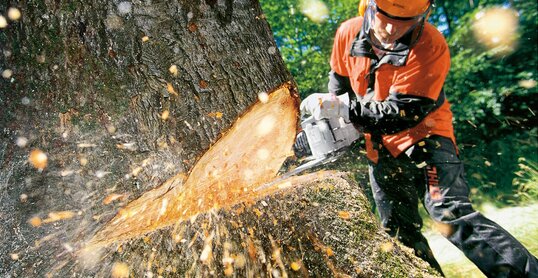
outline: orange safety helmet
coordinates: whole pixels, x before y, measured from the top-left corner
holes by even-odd
[[[426,21],[431,11],[434,0],[361,0],[359,4],[359,15],[364,16],[363,31],[368,34],[367,39],[372,45],[381,50],[390,51],[395,42],[400,38],[406,37],[408,42],[406,46],[411,47],[417,42],[421,35]]]
[[[407,17],[412,17],[422,15],[426,11],[432,6],[434,5],[434,0],[411,0],[407,1],[399,0],[377,0],[376,3],[380,9],[394,16],[406,18]],[[359,16],[364,16],[364,15],[369,3],[369,0],[360,0],[358,7],[358,12]]]
[[[429,13],[430,6],[433,4],[431,0],[377,0],[376,3],[378,8],[391,15],[395,17],[406,18],[412,18],[423,15],[427,10]]]

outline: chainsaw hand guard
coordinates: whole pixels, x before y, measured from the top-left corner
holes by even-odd
[[[327,119],[331,119],[341,117],[347,122],[349,121],[349,104],[350,102],[348,93],[338,96],[332,93],[318,93],[310,95],[301,102],[300,109],[302,115],[308,114],[313,116],[315,120]]]

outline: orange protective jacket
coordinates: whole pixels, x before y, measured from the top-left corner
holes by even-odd
[[[344,22],[336,32],[331,58],[331,80],[329,84],[329,91],[342,94],[348,87],[358,96],[350,111],[350,120],[365,129],[367,157],[376,164],[378,157],[378,150],[384,146],[394,158],[422,139],[431,135],[439,135],[449,138],[455,143],[450,105],[444,96],[442,88],[450,66],[450,56],[447,44],[442,34],[432,24],[426,23],[417,44],[407,48],[405,36],[398,41],[394,50],[386,53],[380,59],[375,53],[361,29],[363,18],[357,17]]]

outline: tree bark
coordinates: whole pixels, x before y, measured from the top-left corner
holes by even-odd
[[[248,115],[260,95],[287,90],[287,103],[297,100],[295,85],[280,56],[257,0],[106,1],[25,0],[0,2],[1,13],[14,6],[22,12],[22,18],[8,20],[8,26],[0,31],[0,69],[4,75],[0,81],[0,213],[2,243],[0,261],[0,274],[16,277],[43,276],[123,276],[126,268],[135,277],[147,272],[167,276],[183,274],[198,276],[230,274],[242,276],[317,275],[347,273],[353,276],[377,276],[391,271],[351,250],[364,250],[369,257],[389,261],[388,266],[422,276],[424,266],[396,244],[379,254],[379,245],[387,241],[375,227],[372,215],[354,217],[367,208],[357,203],[348,208],[343,194],[351,192],[357,196],[358,187],[335,186],[327,200],[316,187],[297,187],[282,196],[278,186],[267,192],[259,192],[253,197],[190,215],[191,221],[180,221],[96,247],[86,244],[113,224],[116,214],[146,194],[181,191],[183,178],[196,171],[196,163],[217,157],[202,158],[232,126]],[[336,217],[334,204],[349,210]],[[326,234],[338,229],[337,240]],[[268,204],[268,212],[261,212],[260,205]],[[331,217],[317,218],[320,213]],[[375,245],[365,244],[374,239]]]

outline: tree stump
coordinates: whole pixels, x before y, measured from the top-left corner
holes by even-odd
[[[190,277],[226,276],[243,277],[437,277],[435,271],[414,255],[412,250],[397,243],[380,229],[370,209],[368,200],[350,175],[342,172],[322,171],[283,181],[268,189],[256,200],[241,203],[228,208],[216,209],[196,215],[185,221],[137,239],[115,244],[105,248],[89,248],[80,256],[82,264],[90,268],[97,266],[98,272],[89,272],[93,275],[106,276],[121,264],[125,264],[133,276],[152,275]],[[105,257],[106,260],[91,261],[97,257]]]

